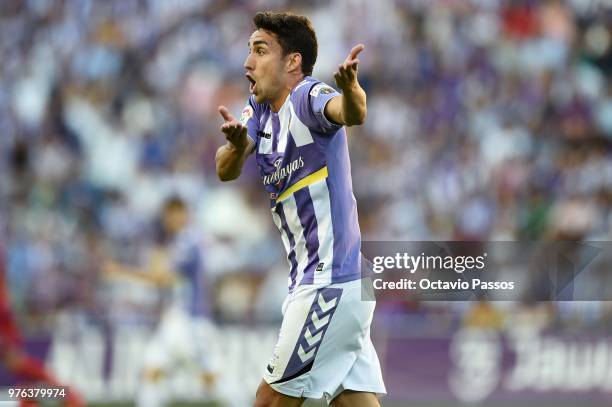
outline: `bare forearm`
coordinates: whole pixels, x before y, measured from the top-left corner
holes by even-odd
[[[237,149],[233,144],[228,143],[218,148],[216,155],[216,169],[219,179],[224,182],[236,179],[240,176],[245,159],[246,158],[245,151]]]
[[[109,261],[104,264],[103,269],[104,271],[109,277],[124,278],[136,281],[160,285],[167,285],[172,283],[176,276],[171,272],[167,270],[147,270],[142,268],[121,264],[113,261]]]
[[[367,115],[366,96],[365,92],[357,82],[351,89],[343,90],[342,101],[342,113],[343,121],[347,126],[360,125],[364,123]]]

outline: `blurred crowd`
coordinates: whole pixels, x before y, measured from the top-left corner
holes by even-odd
[[[214,153],[223,142],[217,106],[223,104],[240,113],[249,93],[243,67],[254,13],[267,9],[290,10],[311,17],[319,39],[319,56],[313,75],[333,85],[333,71],[356,42],[365,43],[358,75],[368,95],[367,124],[349,129],[354,187],[364,240],[520,240],[566,239],[609,240],[612,236],[612,8],[602,0],[541,1],[461,0],[318,1],[112,0],[5,0],[0,5],[0,209],[12,294],[27,327],[44,329],[50,310],[74,312],[105,323],[137,320],[151,308],[147,296],[103,276],[102,265],[109,260],[142,265],[157,261],[159,208],[167,197],[178,194],[190,203],[194,224],[201,228],[207,270],[215,288],[212,300],[216,320],[246,322],[279,320],[280,304],[286,293],[287,266],[278,232],[273,226],[254,160],[249,160],[240,180],[230,184],[219,183],[215,173]],[[605,304],[593,304],[594,318],[582,308],[563,315],[597,321],[612,314]],[[420,319],[424,308],[439,316],[448,304],[406,307]],[[471,312],[489,316],[495,325],[500,317],[482,304]],[[449,316],[449,326],[462,318]],[[468,315],[468,321],[482,321],[480,317]]]

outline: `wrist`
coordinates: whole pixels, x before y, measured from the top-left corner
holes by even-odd
[[[358,82],[355,79],[355,81],[348,85],[344,87],[341,87],[342,93],[345,95],[350,96],[359,94],[362,90],[362,89]]]
[[[248,145],[248,143],[245,139],[244,143],[235,144],[232,142],[228,141],[227,146],[228,150],[239,153],[241,154],[245,152]]]

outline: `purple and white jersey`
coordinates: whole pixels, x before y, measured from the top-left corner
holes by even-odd
[[[269,104],[257,104],[252,95],[242,113],[241,122],[247,126],[249,136],[255,143],[254,150],[264,187],[270,198],[272,217],[280,232],[290,266],[289,285],[290,292],[298,285],[309,284],[326,285],[360,279],[360,249],[361,241],[356,204],[352,189],[351,171],[345,129],[341,126],[330,122],[324,115],[324,107],[329,100],[339,94],[335,89],[307,75],[290,93],[278,113],[272,112]]]

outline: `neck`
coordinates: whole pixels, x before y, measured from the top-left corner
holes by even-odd
[[[270,103],[271,109],[274,112],[278,112],[281,108],[290,92],[306,77],[302,74],[294,76],[288,81],[286,85],[275,100]]]

